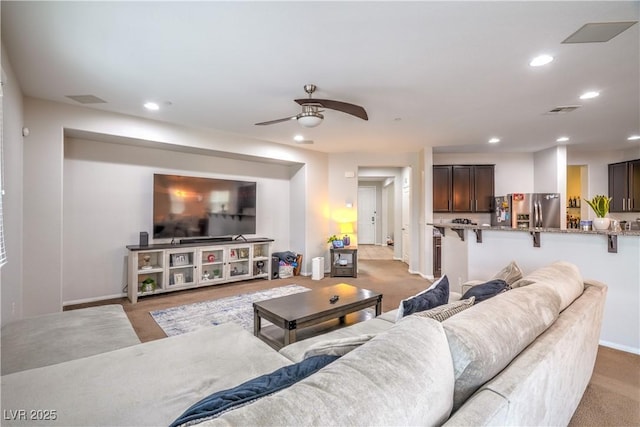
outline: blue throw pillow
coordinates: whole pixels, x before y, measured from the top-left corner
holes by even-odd
[[[335,360],[339,357],[337,356],[320,355],[311,357],[293,365],[286,366],[268,374],[255,378],[228,390],[223,390],[209,395],[192,406],[169,426],[174,427],[203,420],[216,418],[226,412],[252,402],[260,398],[284,389],[309,376]]]
[[[447,277],[445,274],[441,279],[425,291],[401,302],[400,312],[402,317],[418,312],[430,309],[447,303],[449,296],[449,282]]]
[[[505,280],[498,279],[494,279],[489,281],[485,283],[474,286],[466,292],[462,297],[462,299],[467,299],[474,295],[476,304],[482,301],[492,297],[502,292],[504,292],[510,289],[509,285],[507,284]]]

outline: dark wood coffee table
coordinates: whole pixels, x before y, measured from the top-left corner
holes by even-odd
[[[347,314],[362,310],[368,307],[375,306],[375,316],[380,315],[383,295],[372,291],[345,284],[339,284],[323,288],[253,303],[254,313],[254,335],[260,338],[277,350],[296,341],[296,330],[337,318],[343,323]],[[284,330],[284,343],[262,334],[261,319],[265,319]],[[339,295],[339,299],[333,303],[329,300],[335,295]]]

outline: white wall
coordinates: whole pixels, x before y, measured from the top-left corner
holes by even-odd
[[[91,135],[93,140],[107,139],[115,142],[154,147],[176,152],[208,153],[229,162],[233,159],[250,159],[264,163],[272,162],[289,165],[304,164],[304,191],[326,193],[327,158],[325,154],[289,146],[242,138],[220,132],[188,128],[155,121],[41,100],[24,98],[24,124],[31,128],[31,133],[24,143],[24,186],[31,190],[24,193],[24,226],[25,230],[23,252],[30,259],[38,259],[38,268],[24,267],[22,284],[24,316],[56,312],[62,310],[63,294],[63,165],[64,161],[63,146],[64,134]],[[311,198],[291,197],[285,206],[278,206],[287,217],[290,212],[305,212],[305,230],[290,229],[290,236],[296,234],[296,247],[312,248],[321,245],[326,224],[326,217]],[[233,173],[242,176],[253,177],[253,167]],[[290,172],[290,176],[298,176],[302,169]],[[315,254],[306,252],[306,263]],[[116,251],[129,242],[122,242]]]
[[[0,271],[1,324],[21,318],[23,311],[22,297],[23,245],[23,181],[22,177],[23,147],[22,127],[24,122],[22,95],[20,87],[3,48],[1,52],[2,69],[4,73],[2,90],[3,134],[3,188],[6,193],[2,196],[5,243],[5,248],[7,252],[7,262]]]
[[[475,236],[470,230],[466,230],[466,243],[457,242],[457,253],[452,255],[450,250],[443,254],[443,265],[450,265],[448,257],[468,257],[468,279],[487,280],[514,259],[525,274],[550,263],[561,260],[576,264],[584,278],[597,280],[609,285],[601,337],[601,341],[604,345],[640,354],[640,258],[640,238],[636,236],[618,236],[618,253],[608,253],[607,248],[607,238],[603,235],[555,233],[541,233],[541,248],[533,248],[532,237],[526,232],[498,231],[483,231],[483,243],[476,243]],[[455,281],[459,275],[464,276],[465,271],[447,270],[447,274],[451,274]],[[447,230],[447,235],[455,236],[454,232]],[[451,242],[443,242],[443,249]]]
[[[566,193],[566,170],[567,160],[566,146],[558,146],[534,153],[534,192],[541,193],[549,192],[551,193],[558,192],[564,194]]]
[[[289,250],[290,235],[289,230],[290,219],[288,207],[290,202],[289,166],[236,160],[189,153],[171,152],[159,149],[68,138],[65,141],[63,187],[63,250],[62,297],[64,305],[121,296],[126,280],[126,245],[137,245],[140,231],[146,231],[152,237],[153,173],[160,173],[257,181],[257,213],[256,236],[274,238],[274,251]],[[150,243],[162,243],[170,239],[156,240]]]

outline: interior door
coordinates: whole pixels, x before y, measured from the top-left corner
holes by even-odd
[[[376,225],[377,221],[376,202],[376,187],[371,187],[362,186],[358,188],[358,226],[357,230],[358,240],[358,244],[375,244],[376,240]]]
[[[411,254],[410,237],[409,239],[410,231],[410,187],[404,185],[402,195],[402,261],[407,264],[409,264]]]

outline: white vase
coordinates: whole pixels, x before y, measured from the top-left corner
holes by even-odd
[[[596,230],[604,231],[602,230],[608,230],[610,225],[610,218],[606,217],[602,218],[595,218],[593,221],[593,225]]]

